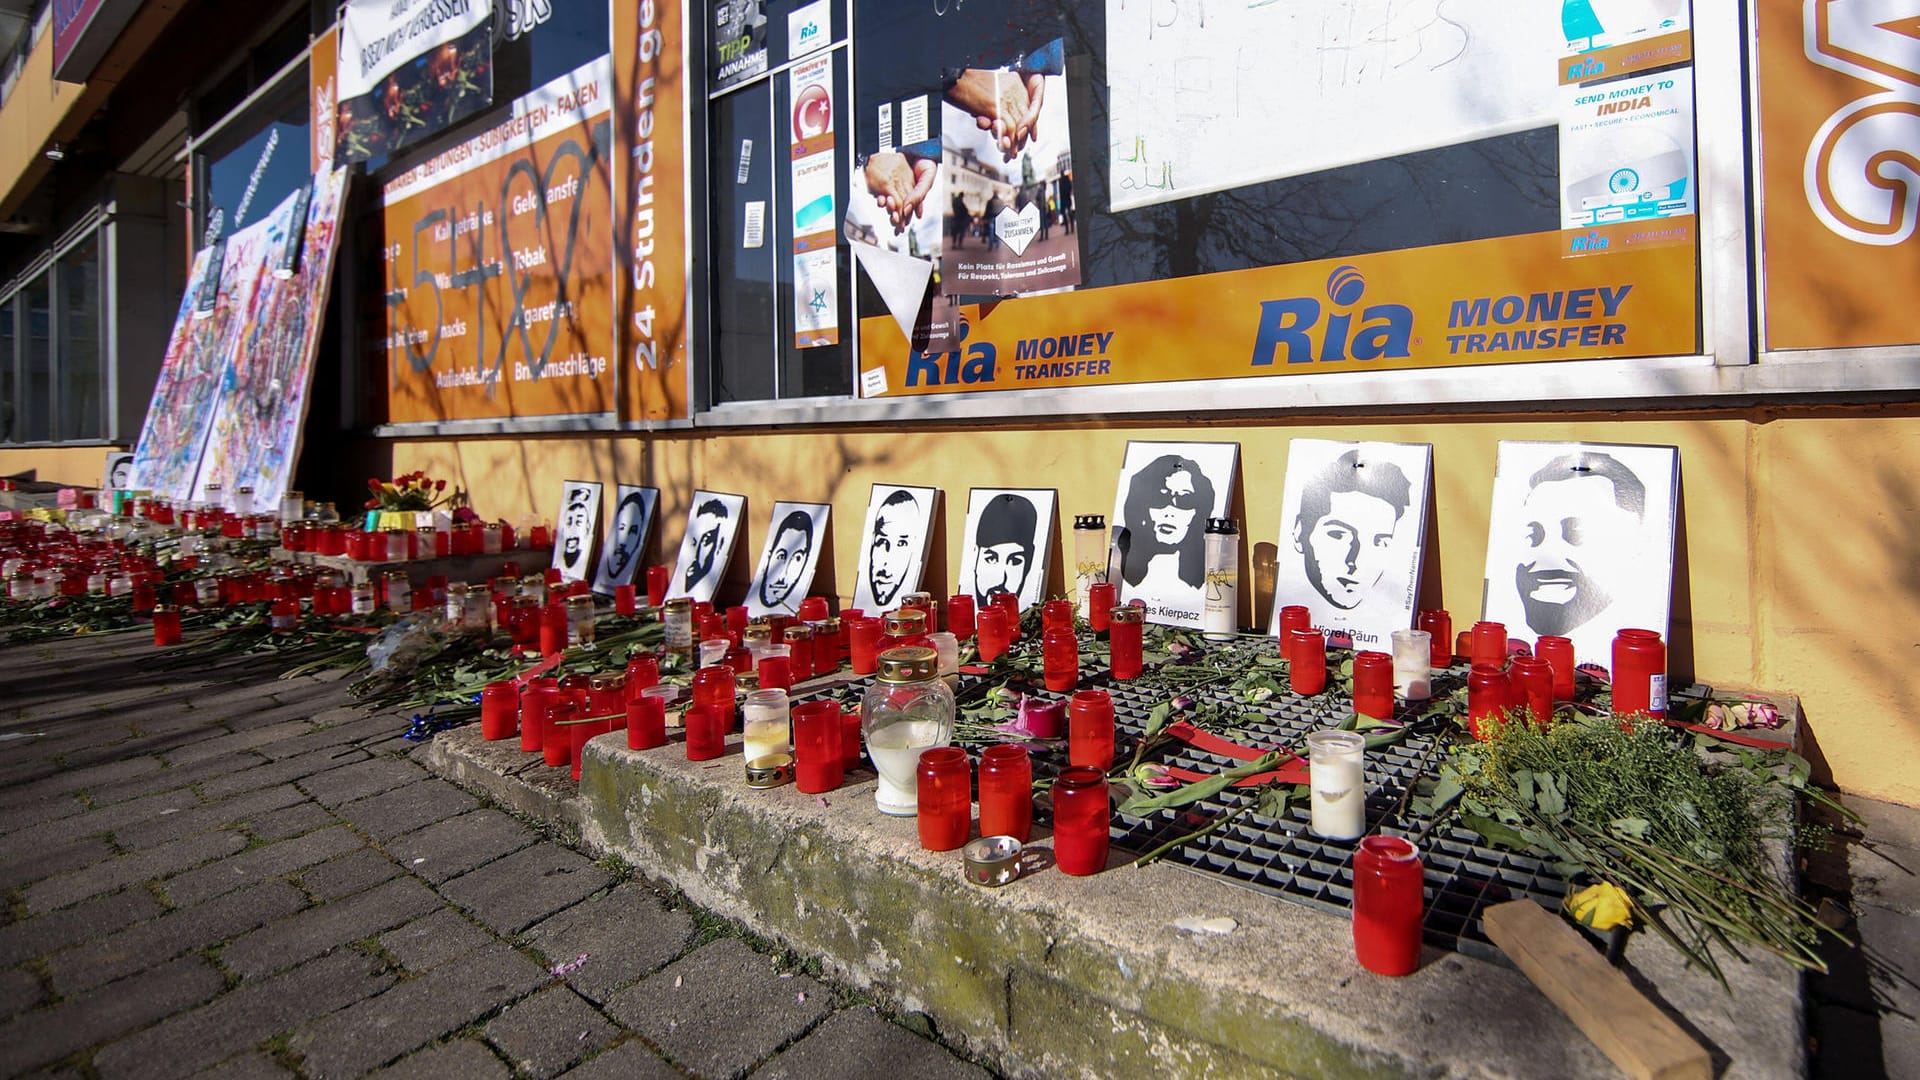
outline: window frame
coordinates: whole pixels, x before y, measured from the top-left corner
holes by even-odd
[[[0,285],[0,306],[12,305],[14,328],[11,358],[0,360],[13,366],[16,410],[27,401],[25,293],[42,280],[48,289],[49,388],[43,407],[48,410],[48,438],[0,442],[6,448],[111,446],[123,441],[117,437],[119,355],[114,310],[115,216],[107,206],[98,206],[62,234],[56,242],[39,252],[22,270]],[[100,396],[99,434],[65,439],[59,429],[68,356],[65,349],[66,305],[61,278],[70,271],[62,265],[67,255],[90,239],[96,240],[98,253],[94,265],[98,306],[94,318],[102,384]]]

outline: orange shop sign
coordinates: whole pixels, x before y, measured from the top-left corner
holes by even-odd
[[[608,172],[612,138],[610,61],[605,56],[515,101],[509,118],[395,177],[384,188],[386,321],[380,347],[388,359],[391,422],[406,422],[605,413],[615,409],[614,337],[611,319],[614,278],[613,226]]]
[[[1540,233],[1041,296],[959,308],[952,350],[914,350],[890,316],[861,320],[862,392],[869,397],[1367,371],[1692,353],[1697,350],[1697,299],[1694,218],[1686,217],[1576,231]]]
[[[1890,345],[1920,342],[1920,318],[1911,301],[1920,288],[1920,250],[1914,234],[1920,222],[1920,0],[1758,0],[1757,17],[1766,344],[1772,350]]]

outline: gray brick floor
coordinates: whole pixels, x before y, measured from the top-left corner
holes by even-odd
[[[412,763],[401,717],[366,715],[338,679],[277,680],[272,664],[238,657],[186,663],[132,634],[2,648],[10,696],[0,721],[0,1076],[96,1076],[106,1080],[380,1077],[982,1077],[985,1071],[860,1004],[852,994],[811,978],[612,868],[599,864]]]

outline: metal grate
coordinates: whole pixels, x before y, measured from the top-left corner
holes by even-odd
[[[1445,751],[1441,722],[1422,719],[1423,708],[1403,706],[1396,716],[1413,726],[1398,744],[1366,752],[1366,832],[1405,836],[1420,847],[1425,869],[1427,905],[1423,932],[1427,944],[1499,963],[1508,962],[1482,929],[1480,913],[1489,906],[1523,897],[1557,908],[1569,885],[1540,859],[1487,846],[1479,835],[1454,825],[1439,826],[1411,810],[1408,792],[1413,783],[1436,768]],[[1295,799],[1282,819],[1252,813],[1162,855],[1165,862],[1259,892],[1344,917],[1351,916],[1353,855],[1358,843],[1321,839],[1310,832],[1307,799]],[[1332,726],[1347,714],[1349,704],[1331,693],[1305,699],[1283,692],[1257,705],[1235,700],[1222,688],[1204,687],[1184,692],[1198,700],[1241,712],[1242,721],[1225,737],[1254,749],[1286,747],[1304,755],[1306,734]],[[1196,831],[1254,801],[1257,796],[1230,788],[1210,798],[1143,818],[1115,813],[1111,829],[1113,847],[1136,857]],[[1129,760],[1151,711],[1166,700],[1169,690],[1113,681],[1103,665],[1084,664],[1079,689],[1107,689],[1114,702],[1118,756]],[[1213,774],[1242,763],[1177,742],[1147,760]],[[1065,746],[1036,743],[1032,744],[1035,778],[1050,779],[1067,765]],[[1464,684],[1465,666],[1434,674],[1433,697],[1439,699]],[[962,675],[961,701],[982,692],[992,681]],[[1037,799],[1036,822],[1050,821],[1048,800]],[[1251,658],[1257,645],[1226,646]],[[1036,687],[1027,691],[1045,698],[1060,698]]]

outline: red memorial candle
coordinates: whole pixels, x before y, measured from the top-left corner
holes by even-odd
[[[1381,975],[1404,976],[1418,968],[1421,945],[1421,926],[1424,908],[1424,875],[1418,849],[1404,838],[1378,835],[1363,838],[1354,857],[1353,930],[1357,961],[1366,969]]]

